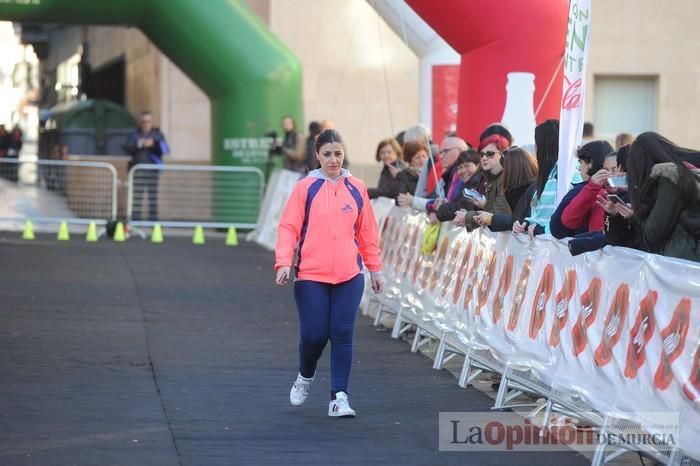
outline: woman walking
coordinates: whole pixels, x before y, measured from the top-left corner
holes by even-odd
[[[383,290],[378,242],[378,229],[365,185],[342,167],[345,151],[341,135],[335,130],[324,130],[316,140],[316,155],[321,168],[312,171],[298,183],[288,200],[279,223],[276,250],[276,283],[281,287],[288,283],[293,262],[295,270],[294,294],[299,317],[300,331],[299,355],[300,359],[299,374],[290,391],[290,403],[295,406],[304,404],[315,375],[317,363],[329,339],[331,343],[331,398],[328,415],[334,417],[355,417],[355,412],[349,405],[347,388],[352,361],[354,323],[364,288],[363,263],[370,272],[373,291],[377,294]]]

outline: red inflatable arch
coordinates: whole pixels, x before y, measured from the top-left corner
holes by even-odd
[[[408,4],[461,55],[457,129],[460,135],[475,145],[479,134],[488,124],[503,120],[511,129],[519,145],[534,143],[534,125],[550,118],[559,118],[559,103],[561,98],[563,73],[562,61],[567,31],[568,0],[407,0]]]

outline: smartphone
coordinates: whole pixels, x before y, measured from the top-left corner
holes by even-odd
[[[483,195],[477,191],[472,189],[465,188],[463,191],[464,196],[470,198],[482,201],[486,199],[484,195]]]
[[[614,194],[609,194],[608,197],[609,200],[616,204],[624,204],[624,202],[618,195]]]
[[[626,190],[627,188],[627,179],[626,175],[622,175],[624,176],[617,176],[609,178],[607,180],[608,185],[612,188],[614,188]]]

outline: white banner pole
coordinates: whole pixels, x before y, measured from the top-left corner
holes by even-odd
[[[571,187],[571,183],[576,165],[576,151],[581,142],[584,119],[585,81],[590,38],[591,6],[591,0],[571,0],[570,5],[565,53],[563,87],[560,116],[560,121],[557,194],[556,203],[558,204]]]

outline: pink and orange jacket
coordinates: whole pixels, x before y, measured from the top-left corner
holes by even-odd
[[[363,262],[371,273],[379,273],[382,266],[378,241],[378,229],[365,184],[343,169],[340,176],[334,181],[326,177],[321,170],[317,169],[310,172],[308,176],[297,183],[286,205],[279,222],[275,268],[295,265],[297,279],[336,284],[350,280],[363,270]]]

